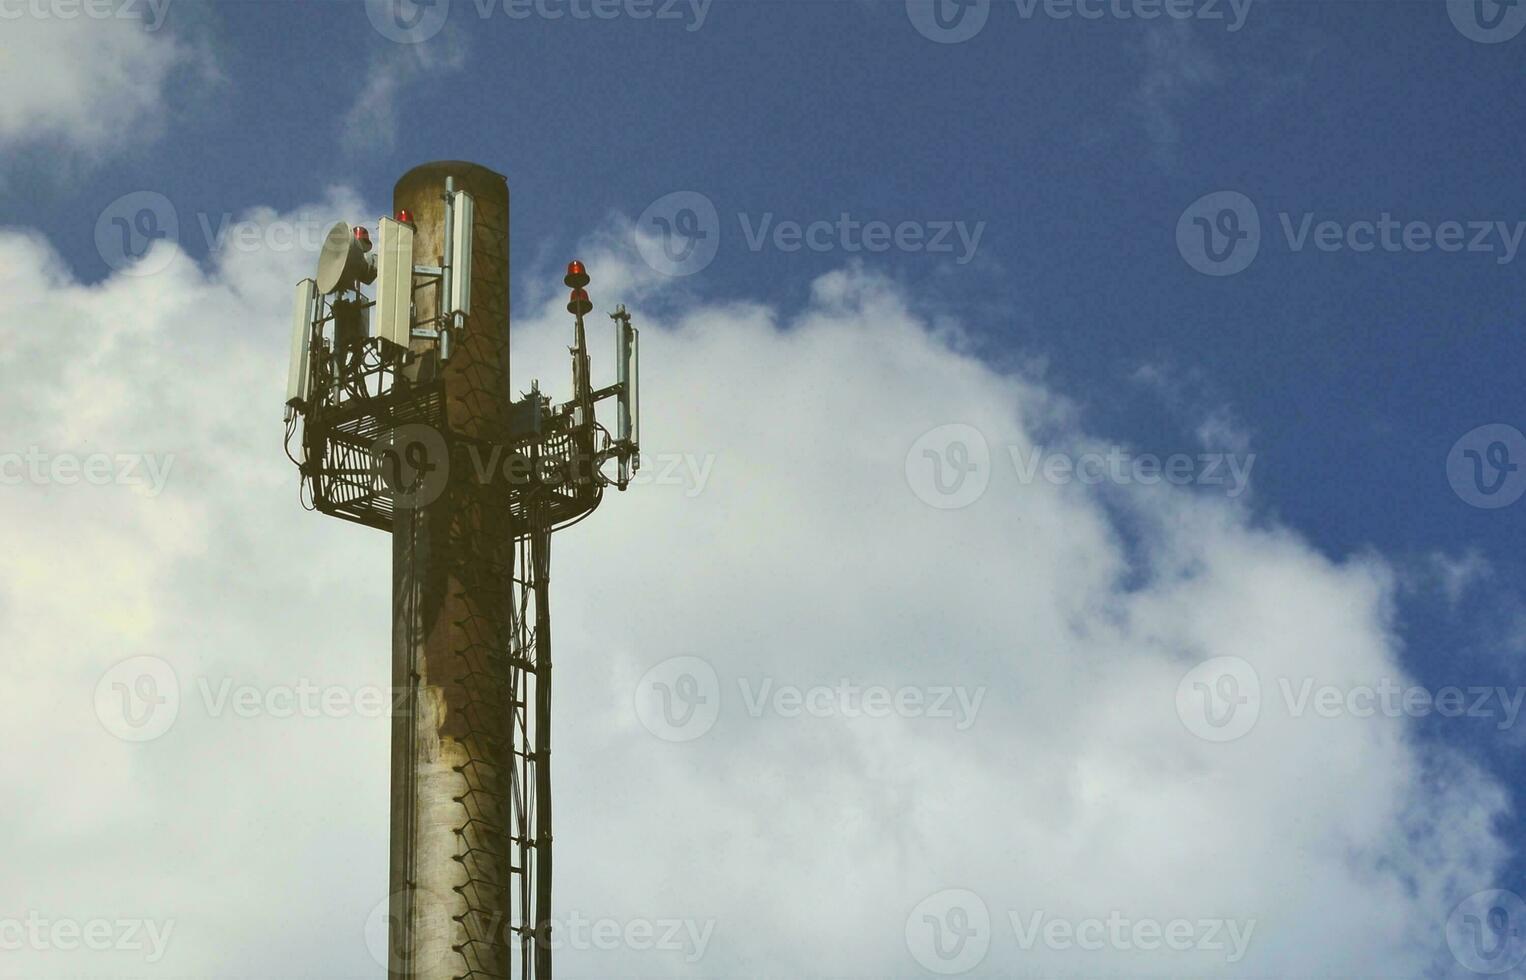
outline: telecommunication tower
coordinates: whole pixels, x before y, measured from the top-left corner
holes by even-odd
[[[328,232],[315,277],[297,284],[285,416],[288,453],[299,466],[304,502],[319,512],[391,532],[393,565],[391,830],[388,977],[427,980],[548,979],[551,975],[552,884],[550,547],[552,532],[580,521],[597,508],[608,485],[625,490],[639,466],[638,333],[623,305],[612,314],[616,357],[615,383],[593,389],[583,318],[592,311],[583,264],[570,262],[565,279],[573,322],[571,398],[557,405],[535,384],[517,400],[509,389],[509,193],[505,177],[470,162],[436,162],[410,170],[394,186],[393,216],[379,219],[374,242],[368,229],[339,222]],[[599,424],[595,407],[613,402],[615,432]]]

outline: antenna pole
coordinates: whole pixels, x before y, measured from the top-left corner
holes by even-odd
[[[536,842],[535,895],[535,934],[537,946],[534,968],[536,980],[552,980],[552,842],[551,743],[551,623],[549,605],[550,530],[545,520],[544,509],[538,505],[533,508],[531,554],[534,575],[535,633],[535,838]]]

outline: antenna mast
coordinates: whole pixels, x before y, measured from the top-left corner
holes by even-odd
[[[324,247],[317,276],[298,285],[286,411],[288,453],[300,421],[300,467],[305,500],[322,513],[389,531],[393,538],[393,672],[392,781],[388,977],[424,980],[550,979],[552,916],[550,545],[553,531],[580,521],[598,506],[608,484],[624,491],[640,463],[636,392],[639,336],[622,305],[614,317],[617,381],[593,391],[583,317],[592,310],[583,263],[570,263],[564,283],[571,289],[573,388],[569,401],[555,406],[534,382],[527,396],[515,401],[509,389],[509,195],[505,178],[473,163],[443,162],[414,168],[394,188],[394,218],[381,218],[375,250],[365,229],[336,225]],[[617,436],[598,424],[596,404],[614,398]],[[374,300],[359,288],[374,283]]]

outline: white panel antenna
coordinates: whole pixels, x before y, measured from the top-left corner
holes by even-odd
[[[632,362],[630,382],[630,406],[629,410],[631,419],[632,471],[640,470],[640,459],[639,448],[640,444],[639,359],[639,331],[632,327],[631,332],[631,356]]]
[[[613,317],[616,331],[616,377],[619,394],[617,402],[616,442],[627,447],[620,455],[620,481],[623,485],[640,466],[639,447],[639,331],[630,324],[630,318],[623,305]]]
[[[287,390],[287,403],[289,407],[295,400],[305,402],[308,398],[310,383],[309,369],[311,328],[317,313],[318,295],[316,282],[312,279],[305,279],[297,284],[292,317],[292,331]]]
[[[396,346],[408,347],[411,341],[415,232],[409,226],[388,218],[381,218],[379,222],[379,239],[376,286],[376,336]]]
[[[450,243],[450,292],[447,305],[447,314],[470,314],[472,269],[472,248],[474,217],[474,201],[466,191],[459,191],[450,195],[451,214]]]

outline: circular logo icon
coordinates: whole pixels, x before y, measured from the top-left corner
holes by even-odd
[[[664,196],[647,207],[638,220],[635,231],[637,249],[649,266],[663,275],[678,277],[694,274],[706,268],[715,258],[719,248],[720,226],[718,214],[712,201],[704,194],[694,191],[678,191]]]
[[[1449,482],[1460,499],[1472,506],[1485,509],[1501,508],[1516,502],[1526,490],[1526,438],[1519,429],[1505,423],[1492,423],[1475,428],[1457,441],[1449,452],[1446,465]]]
[[[418,887],[393,893],[372,908],[364,925],[364,939],[369,952],[375,962],[392,973],[408,975],[417,969],[409,961],[409,955],[414,945],[413,936],[451,936],[450,908],[428,889]]]
[[[978,894],[964,889],[944,889],[924,899],[908,915],[905,928],[907,947],[913,958],[928,971],[943,975],[961,974],[976,968],[984,959],[991,943],[991,925],[988,908]]]
[[[682,742],[699,738],[711,729],[718,718],[720,707],[720,691],[718,677],[713,667],[701,658],[690,656],[677,656],[659,663],[645,673],[638,684],[635,695],[635,707],[638,718],[646,729],[665,741]]]
[[[959,509],[971,505],[983,495],[989,483],[991,472],[989,447],[980,431],[969,425],[954,423],[940,426],[929,431],[916,440],[905,458],[905,473],[908,485],[916,496],[928,505],[941,510]]]
[[[136,191],[118,197],[101,212],[95,227],[95,241],[98,252],[109,267],[124,274],[141,277],[156,274],[170,266],[178,253],[178,215],[172,203],[162,194],[151,191]]]
[[[366,0],[366,13],[372,25],[383,37],[401,44],[417,44],[428,40],[439,33],[448,19],[450,0]]]
[[[449,481],[450,465],[449,449],[441,433],[429,425],[405,424],[385,434],[372,445],[372,452],[378,466],[380,480],[398,510],[425,507],[437,500],[444,491]]]
[[[1218,191],[1204,195],[1190,205],[1180,216],[1176,230],[1176,241],[1179,252],[1188,265],[1202,274],[1218,277],[1234,275],[1249,267],[1259,252],[1261,237],[1259,213],[1253,202],[1243,194],[1233,191]]]
[[[1195,736],[1211,742],[1228,742],[1242,737],[1252,729],[1258,720],[1261,707],[1261,686],[1257,673],[1248,662],[1238,657],[1224,656],[1203,661],[1181,678],[1176,695],[1177,713],[1184,726]]]
[[[1519,895],[1509,891],[1495,889],[1478,892],[1463,900],[1452,912],[1446,925],[1446,939],[1454,958],[1465,968],[1478,974],[1497,975],[1512,970],[1526,961],[1526,904]]]
[[[1473,41],[1486,44],[1494,44],[1509,41],[1518,36],[1526,25],[1526,4],[1518,0],[1448,0],[1447,7],[1449,16],[1457,30],[1464,36]]]
[[[906,0],[907,15],[916,30],[925,37],[937,43],[950,44],[958,43],[971,39],[983,29],[989,16],[990,0]]]
[[[174,670],[167,662],[157,657],[144,655],[126,659],[107,670],[98,681],[94,695],[95,712],[104,728],[119,739],[132,742],[147,742],[158,738],[169,730],[177,718],[180,705],[180,690]]]

